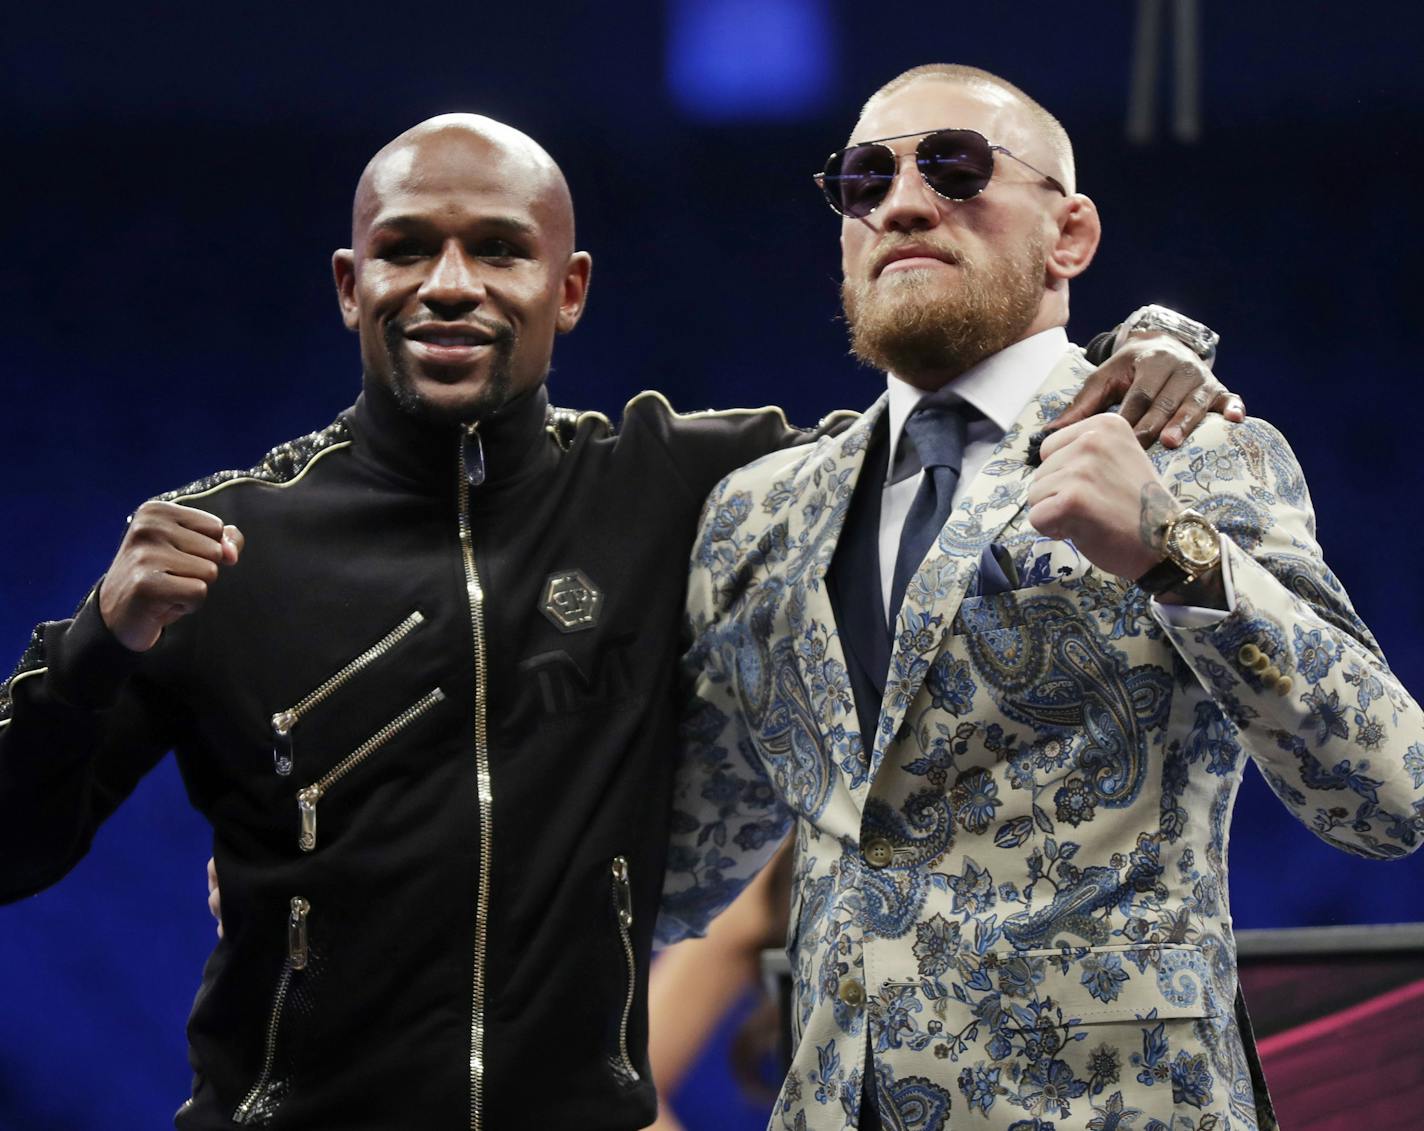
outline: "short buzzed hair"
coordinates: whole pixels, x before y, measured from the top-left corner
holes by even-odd
[[[961,64],[934,63],[917,66],[905,71],[890,80],[873,93],[861,109],[862,117],[876,101],[922,78],[939,78],[967,86],[1000,91],[1017,100],[1027,112],[1031,121],[1041,132],[1060,168],[1060,178],[1071,193],[1075,190],[1075,162],[1070,138],[1059,120],[1038,102],[1013,83],[983,69]]]

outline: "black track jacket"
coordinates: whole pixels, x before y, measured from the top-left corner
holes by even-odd
[[[550,410],[542,387],[469,435],[420,425],[371,388],[329,428],[276,449],[251,471],[222,473],[165,497],[215,513],[245,532],[246,547],[198,612],[172,625],[150,653],[132,655],[106,631],[92,594],[72,620],[41,624],[17,671],[0,689],[0,899],[15,900],[56,882],[82,857],[99,825],[168,749],[175,750],[191,801],[213,824],[226,931],[207,964],[188,1027],[195,1090],[176,1118],[184,1131],[254,1125],[317,1131],[642,1127],[656,1114],[646,1058],[646,971],[663,865],[677,722],[676,672],[687,556],[704,496],[727,472],[770,450],[809,439],[773,410],[679,416],[655,393],[631,401],[617,434],[603,416]]]

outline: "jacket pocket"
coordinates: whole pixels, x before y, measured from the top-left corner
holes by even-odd
[[[1212,1112],[1221,1123],[1233,1084],[1222,1068],[1221,1051],[1231,1020],[1231,1005],[1219,1002],[1206,952],[1194,945],[1131,945],[1002,953],[994,973],[1001,996],[993,1031],[985,1034],[990,1051],[1020,1057],[1028,1066],[1022,1081],[1063,1116],[1080,1112],[1079,1103],[1092,1104],[1088,1096],[1120,1097],[1144,1124],[1163,1126],[1178,1122],[1181,1115]]]
[[[257,1079],[234,1111],[232,1121],[238,1125],[264,1126],[270,1123],[291,1088],[291,1066],[279,1060],[284,1019],[289,1014],[293,999],[306,988],[313,972],[308,920],[312,906],[304,897],[296,896],[290,900],[287,927],[287,951],[278,980],[264,1034],[263,1059]]]
[[[292,772],[295,752],[293,731],[304,716],[393,649],[425,622],[424,615],[416,609],[392,630],[302,698],[295,705],[275,712],[270,719],[273,732],[273,749],[274,767],[277,774],[287,776]]]
[[[1052,1001],[1063,1011],[1065,1023],[1086,1025],[1143,1019],[1212,1018],[1223,1013],[1212,982],[1208,959],[1200,947],[1184,944],[1129,944],[1068,950],[1060,948],[1003,952],[995,955],[995,981],[1006,1001]]]
[[[610,1060],[614,1073],[620,1083],[631,1085],[639,1082],[640,1076],[633,1063],[629,1049],[629,1029],[637,983],[636,958],[630,931],[634,921],[631,882],[628,861],[624,856],[615,856],[611,863],[611,904],[625,965],[624,974],[625,993],[622,1004],[617,1035],[617,1048]]]
[[[419,700],[377,731],[342,759],[321,778],[300,790],[296,795],[299,814],[299,848],[304,852],[312,852],[317,846],[317,805],[333,786],[403,730],[426,714],[445,698],[443,691],[437,687],[428,692]]]

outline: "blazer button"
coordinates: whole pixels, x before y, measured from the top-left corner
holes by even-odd
[[[893,847],[887,839],[878,837],[870,839],[866,844],[864,850],[864,857],[868,864],[877,869],[886,868],[893,861]]]
[[[844,1003],[857,1009],[865,1003],[866,997],[864,986],[859,980],[851,977],[845,977],[840,981],[838,993],[840,1000]]]
[[[1248,667],[1254,666],[1257,660],[1262,654],[1257,646],[1251,643],[1247,643],[1241,647],[1238,653],[1238,659],[1241,664]]]
[[[1278,695],[1282,697],[1289,695],[1293,687],[1293,682],[1291,676],[1281,676],[1277,681],[1275,685],[1275,689]]]

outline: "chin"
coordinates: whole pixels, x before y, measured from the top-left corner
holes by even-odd
[[[444,425],[461,425],[482,419],[498,411],[510,397],[509,383],[482,374],[454,382],[443,381],[417,375],[412,381],[401,374],[394,384],[397,399],[405,411],[434,423]]]

